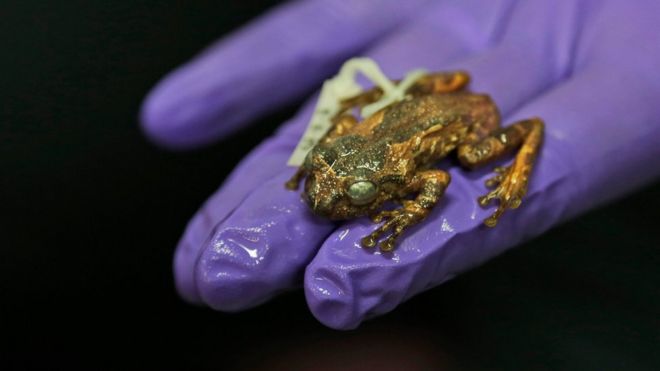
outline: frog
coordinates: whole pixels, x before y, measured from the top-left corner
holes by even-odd
[[[450,174],[436,165],[451,154],[464,169],[472,170],[499,160],[506,155],[516,151],[511,165],[494,167],[494,175],[484,182],[490,190],[476,200],[480,206],[487,208],[492,201],[498,201],[497,209],[483,221],[487,227],[495,227],[506,210],[518,208],[527,191],[530,176],[542,144],[545,124],[541,118],[533,117],[502,126],[499,108],[488,94],[471,92],[468,87],[471,77],[467,71],[454,71],[425,73],[406,89],[403,98],[384,107],[366,117],[360,117],[359,109],[378,101],[383,97],[383,89],[377,86],[342,100],[338,112],[332,119],[332,125],[318,143],[311,149],[294,175],[285,185],[290,190],[298,189],[300,182],[305,179],[302,197],[316,215],[337,221],[367,216],[375,223],[383,223],[359,242],[366,248],[377,246],[384,252],[392,251],[403,233],[426,218],[442,198],[451,181]],[[385,205],[399,205],[392,209]],[[394,85],[401,80],[390,80]]]

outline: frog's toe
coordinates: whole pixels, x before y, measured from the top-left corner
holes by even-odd
[[[508,209],[515,209],[520,206],[522,197],[526,194],[527,186],[527,179],[519,177],[512,171],[510,167],[504,168],[500,167],[495,169],[497,175],[486,181],[486,186],[496,187],[484,196],[478,198],[478,203],[483,207],[488,206],[490,202],[496,199],[499,201],[499,205],[493,214],[484,221],[487,226],[494,227],[503,213]]]
[[[496,167],[493,171],[497,174],[492,177],[486,180],[485,183],[486,187],[491,188],[498,186],[503,181],[506,176],[507,172],[509,168],[507,167]]]
[[[490,227],[494,227],[503,213],[508,209],[515,209],[519,207],[521,203],[521,195],[516,192],[502,191],[499,187],[490,192],[485,196],[479,198],[479,203],[482,207],[486,206],[494,199],[498,199],[499,203],[497,208],[493,214],[484,221],[485,224]]]
[[[396,244],[397,238],[402,234],[406,227],[402,226],[397,226],[392,233],[392,234],[380,243],[380,247],[381,251],[386,252],[392,251],[394,248]]]
[[[387,211],[383,211],[372,218],[375,219],[382,220],[387,218],[387,221],[370,234],[362,239],[361,243],[363,247],[374,247],[378,242],[381,236],[391,230],[391,234],[380,243],[380,249],[385,252],[393,250],[396,244],[396,241],[401,234],[409,227],[415,224],[424,217],[418,213],[396,209],[398,210]]]
[[[361,245],[366,248],[374,247],[375,246],[377,241],[377,237],[373,235],[373,233],[369,235],[361,239]]]
[[[388,211],[386,216],[382,214],[386,212],[382,212],[375,217],[380,217],[381,221],[384,218],[389,218],[386,222],[375,230],[369,235],[362,239],[362,245],[365,247],[371,247],[375,246],[380,237],[385,233],[394,227],[398,223],[400,218],[396,209],[393,211]]]
[[[376,214],[370,216],[370,219],[375,223],[379,223],[386,219],[390,218],[395,214],[395,210],[390,211],[388,210],[383,210],[385,211],[381,211]]]

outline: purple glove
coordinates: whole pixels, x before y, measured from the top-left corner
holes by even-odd
[[[360,248],[359,240],[378,226],[363,218],[338,226],[312,215],[298,193],[286,190],[283,183],[296,171],[285,164],[311,116],[313,100],[272,138],[265,141],[247,157],[190,222],[176,252],[174,267],[178,291],[189,301],[204,303],[218,310],[237,311],[258,305],[284,290],[299,287],[304,276],[304,290],[311,311],[322,323],[337,329],[352,329],[365,319],[386,313],[408,298],[437,285],[570,218],[652,181],[660,174],[660,52],[656,38],[660,33],[660,3],[654,0],[626,1],[489,1],[391,2],[378,0],[346,3],[308,0],[285,5],[214,46],[161,82],[147,99],[141,115],[146,133],[157,142],[172,147],[192,147],[207,143],[280,104],[290,101],[336,72],[343,61],[359,52],[378,61],[388,77],[399,78],[414,67],[435,71],[462,69],[472,74],[471,90],[490,94],[503,113],[503,124],[538,115],[546,121],[546,139],[521,208],[506,213],[494,230],[481,225],[493,210],[479,208],[476,199],[487,191],[483,184],[493,167],[474,172],[451,167],[452,181],[444,197],[428,218],[404,234],[394,252],[385,257],[377,250]]]

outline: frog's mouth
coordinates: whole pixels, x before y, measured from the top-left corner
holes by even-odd
[[[366,207],[357,207],[353,205],[345,197],[337,202],[331,203],[319,203],[315,205],[310,205],[315,214],[328,219],[337,221],[350,219],[361,216],[366,215],[368,208]]]
[[[342,219],[340,210],[340,205],[343,203],[341,199],[343,196],[334,190],[314,190],[314,187],[305,193],[305,199],[312,210],[316,214],[323,217],[335,220],[336,219]]]
[[[351,218],[360,214],[361,207],[352,206],[343,189],[336,180],[327,178],[317,179],[313,176],[307,178],[305,185],[305,190],[303,197],[309,206],[316,215],[333,220],[341,220]]]
[[[333,220],[342,220],[354,218],[368,214],[373,207],[378,195],[378,188],[376,184],[367,179],[340,179],[331,171],[312,174],[306,178],[305,185],[305,190],[303,197],[315,214]]]

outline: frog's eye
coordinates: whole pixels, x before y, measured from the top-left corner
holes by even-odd
[[[364,205],[374,200],[377,194],[377,187],[373,182],[369,181],[359,181],[350,185],[347,190],[347,194],[349,197],[352,204],[357,205]]]

